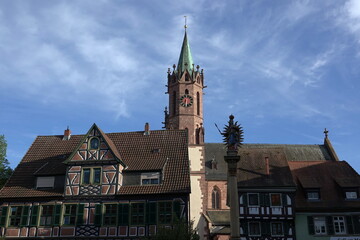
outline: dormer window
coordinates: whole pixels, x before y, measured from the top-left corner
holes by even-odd
[[[160,184],[160,173],[158,172],[155,172],[151,173],[142,173],[141,176],[141,185],[155,185]]]
[[[47,176],[45,177],[37,177],[36,184],[36,188],[54,188],[55,178],[54,176]]]
[[[99,138],[95,137],[94,137],[90,139],[90,144],[89,149],[91,150],[95,150],[99,149],[99,144],[100,146],[99,142],[100,144]]]
[[[320,200],[320,198],[319,191],[315,190],[310,190],[312,191],[307,191],[307,199],[310,200]]]
[[[358,195],[356,191],[346,191],[345,194],[346,199],[357,199],[358,197]]]

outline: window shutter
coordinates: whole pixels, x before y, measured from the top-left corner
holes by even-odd
[[[95,205],[95,226],[101,226],[102,214],[102,204],[99,204]]]
[[[173,212],[175,213],[174,216],[175,218],[180,219],[181,217],[181,206],[180,201],[174,201],[173,204]]]
[[[38,221],[39,207],[37,204],[36,206],[32,206],[32,208],[30,220],[30,226],[36,226],[38,225]]]
[[[353,220],[353,224],[355,225],[353,225],[354,231],[355,234],[359,234],[360,232],[360,216],[354,216],[356,215],[352,216]]]
[[[264,194],[263,193],[259,193],[259,202],[260,206],[264,206],[265,205],[264,198]]]
[[[27,226],[28,217],[29,215],[29,211],[30,207],[28,206],[24,206],[21,218],[20,226]]]
[[[54,224],[52,225],[57,226],[61,225],[60,224],[61,216],[61,211],[62,205],[57,204],[56,206],[55,204],[54,215]]]
[[[247,198],[247,194],[245,193],[242,195],[243,199],[243,205],[246,206],[248,205],[247,201],[248,199]]]
[[[327,225],[328,235],[330,235],[334,234],[333,220],[331,216],[327,216],[329,217],[326,217],[326,221]]]
[[[243,221],[241,224],[242,228],[243,226],[244,235],[248,235],[248,222],[247,221]]]
[[[128,225],[129,223],[129,204],[119,204],[118,211],[119,226],[120,225]]]
[[[76,225],[82,225],[84,222],[84,209],[85,205],[83,204],[78,204],[77,209],[77,216]]]
[[[265,193],[264,196],[264,202],[265,206],[270,206],[270,195],[267,193]]]
[[[265,222],[261,222],[261,234],[262,236],[266,236],[270,235],[269,232],[269,223],[264,221]]]
[[[147,205],[147,224],[156,224],[157,222],[157,203],[155,202],[148,202]]]
[[[282,194],[282,206],[287,206],[288,205],[287,202],[287,194],[282,193],[281,196]]]
[[[308,216],[307,219],[308,227],[308,231],[310,235],[314,235],[315,234],[314,225],[314,221],[312,216]]]
[[[347,234],[352,234],[354,233],[353,222],[352,216],[346,216],[346,222],[347,230]]]
[[[7,215],[8,207],[4,206],[3,208],[2,206],[2,212],[0,218],[0,226],[4,227],[6,224]]]

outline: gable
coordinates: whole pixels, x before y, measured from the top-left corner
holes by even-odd
[[[111,140],[94,124],[87,133],[81,141],[76,149],[69,157],[64,163],[69,163],[79,161],[114,161],[118,162],[124,166],[125,165],[120,158],[120,155],[118,151]]]

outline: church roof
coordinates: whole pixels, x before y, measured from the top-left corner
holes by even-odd
[[[178,73],[183,73],[186,69],[189,73],[190,72],[193,70],[193,61],[189,43],[187,38],[187,34],[185,30],[185,33],[182,46],[180,55],[177,68]]]
[[[252,162],[260,161],[263,162],[263,158],[261,155],[261,159],[256,159],[254,154],[257,152],[266,151],[267,148],[270,154],[275,149],[281,149],[284,158],[288,161],[327,161],[331,160],[334,161],[325,145],[317,145],[275,144],[243,144],[240,151],[250,151],[251,149],[254,158]],[[227,180],[227,166],[224,160],[224,157],[226,153],[226,148],[224,144],[220,143],[205,143],[206,169],[206,180]],[[216,161],[216,169],[212,167],[212,161]]]
[[[187,146],[187,134],[185,130],[154,130],[148,135],[144,135],[144,132],[106,133],[105,135],[111,142],[113,148],[117,149],[119,155],[127,167],[125,171],[138,171],[140,172],[158,170],[164,168],[162,184],[145,186],[123,186],[120,188],[119,195],[135,194],[155,194],[178,193],[190,193],[189,164]],[[63,162],[75,151],[85,135],[72,135],[69,140],[63,140],[63,135],[55,135],[51,136],[38,136],[35,140],[7,183],[0,192],[0,198],[41,197],[62,196],[65,188],[49,190],[39,190],[34,188],[37,175],[48,176],[58,175],[65,176],[66,170],[66,164]]]

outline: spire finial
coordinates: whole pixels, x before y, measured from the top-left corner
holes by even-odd
[[[324,132],[325,136],[325,138],[328,138],[328,133],[329,131],[325,128]]]
[[[184,29],[185,27],[185,33],[187,28],[188,27],[187,24],[187,16],[184,16],[185,22]]]

